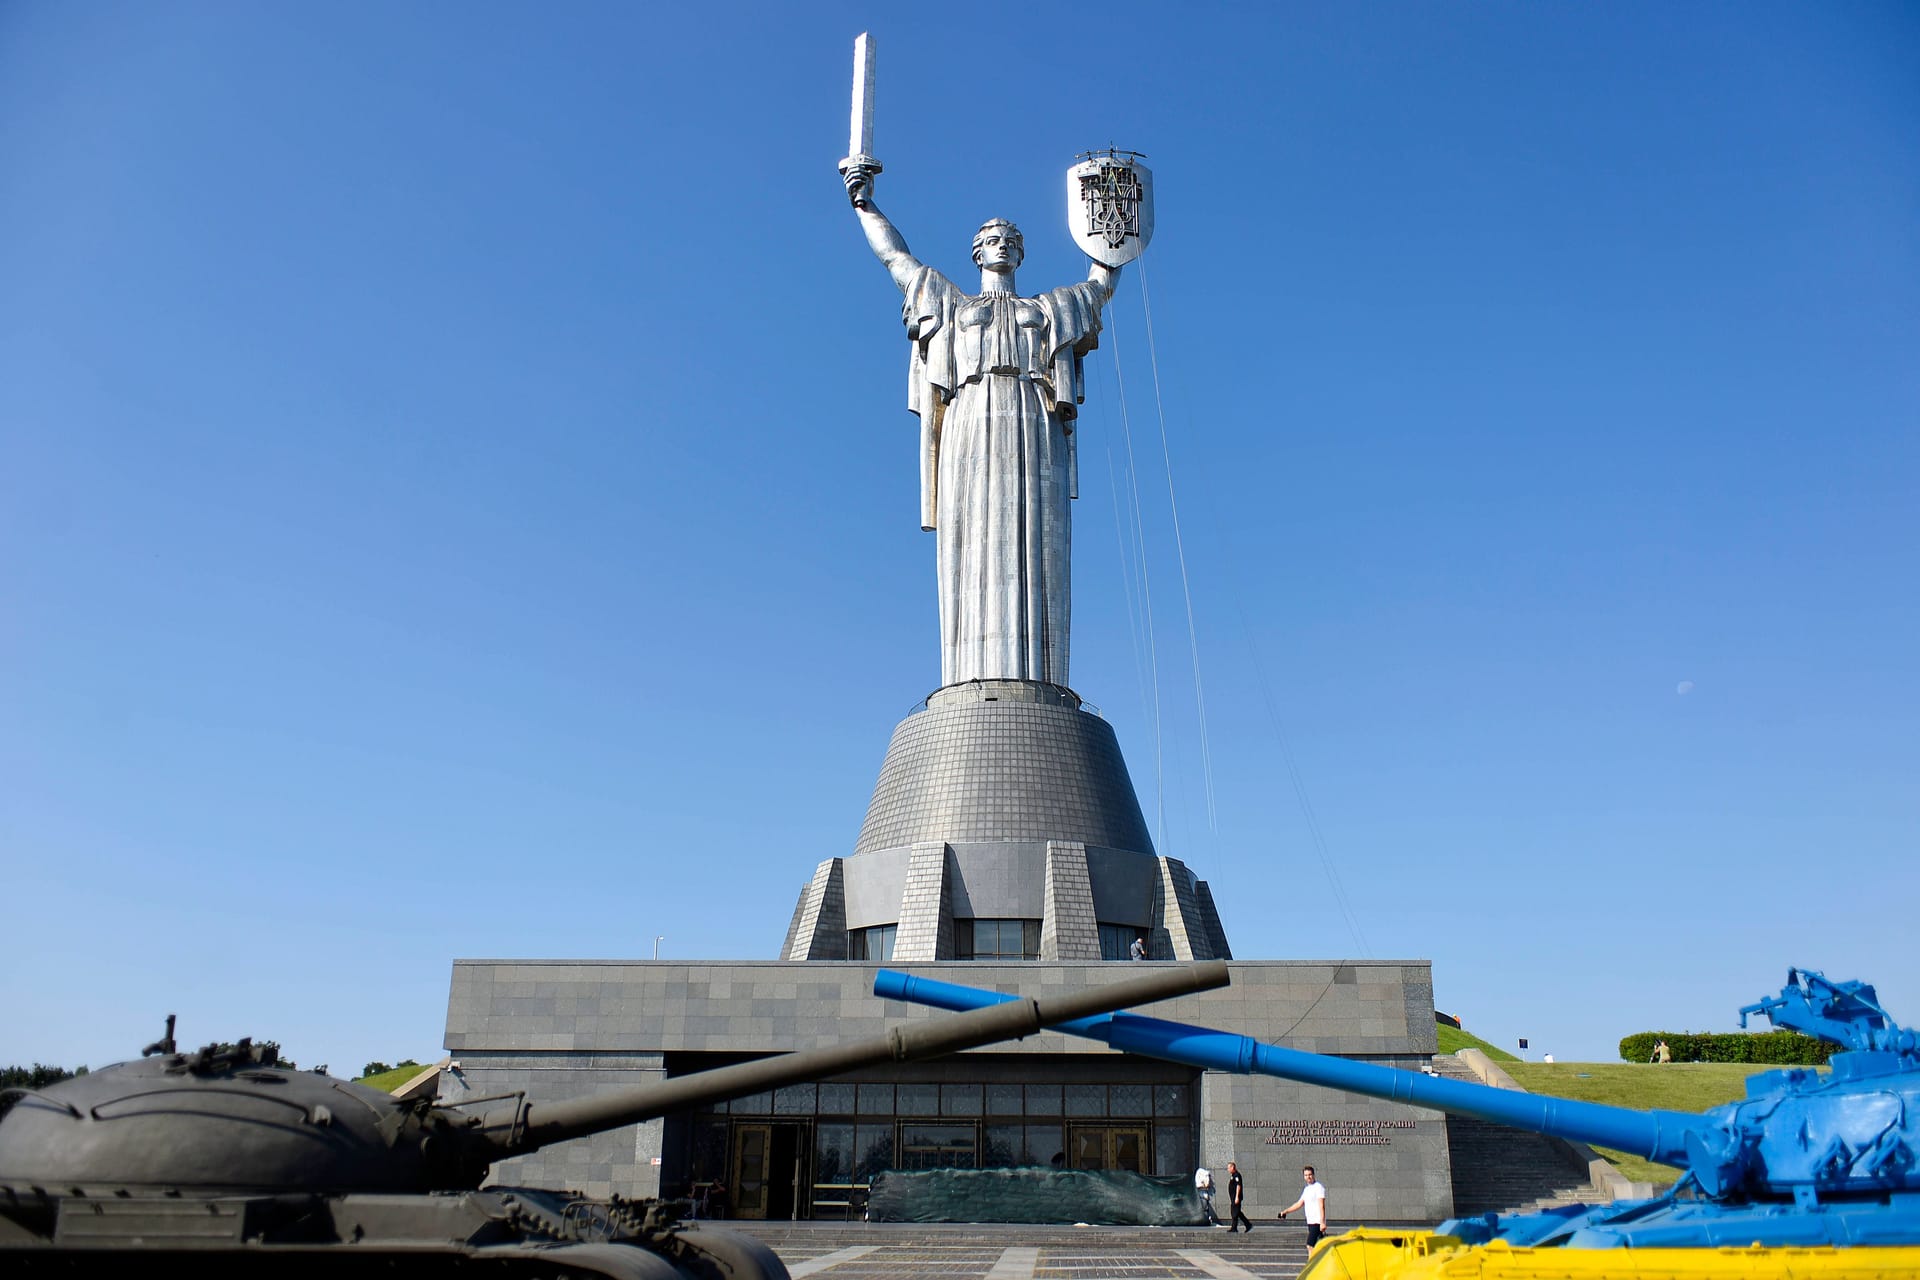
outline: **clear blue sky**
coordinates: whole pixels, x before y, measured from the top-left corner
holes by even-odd
[[[1125,281],[1091,379],[1076,530],[1074,685],[1115,723],[1162,846],[1211,882],[1242,958],[1431,958],[1438,1003],[1498,1043],[1595,1058],[1639,1028],[1720,1028],[1797,964],[1876,981],[1893,1011],[1919,1023],[1920,771],[1920,8],[1898,4],[1066,5],[975,13],[964,6],[57,4],[0,5],[0,843],[10,977],[0,989],[0,1061],[98,1064],[133,1054],[177,1011],[183,1040],[275,1036],[300,1063],[435,1055],[455,957],[642,957],[772,958],[815,862],[850,851],[893,723],[938,681],[931,537],[920,533],[898,296],[867,250],[839,187],[852,37],[870,28],[879,46],[879,199],[923,258],[965,279],[970,232],[990,214],[1024,224],[1029,291],[1084,274],[1064,227],[1062,172],[1079,150],[1113,143],[1147,152],[1158,183],[1158,238]],[[1209,728],[1204,754],[1164,456],[1173,468]],[[1145,560],[1158,671],[1158,749],[1138,570]]]

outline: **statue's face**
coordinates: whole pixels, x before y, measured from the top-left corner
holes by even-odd
[[[984,270],[1007,271],[1018,267],[1024,256],[1023,240],[1017,228],[1002,224],[990,224],[983,227],[973,241],[973,255],[975,263]]]

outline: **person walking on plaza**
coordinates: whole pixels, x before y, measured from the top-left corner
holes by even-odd
[[[1235,1162],[1230,1161],[1227,1167],[1229,1175],[1227,1188],[1231,1212],[1230,1233],[1239,1231],[1241,1223],[1245,1223],[1245,1230],[1250,1233],[1253,1225],[1244,1213],[1244,1185],[1242,1176]]]
[[[1214,1204],[1214,1186],[1212,1174],[1208,1168],[1202,1166],[1196,1169],[1194,1179],[1204,1215],[1209,1226],[1221,1226]]]
[[[1311,1165],[1303,1169],[1304,1186],[1302,1196],[1276,1216],[1283,1220],[1294,1210],[1304,1208],[1304,1214],[1307,1224],[1307,1244],[1310,1251],[1324,1235],[1327,1221],[1326,1192],[1325,1186],[1317,1181],[1315,1170]]]

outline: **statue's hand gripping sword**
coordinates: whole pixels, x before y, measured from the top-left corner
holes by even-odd
[[[867,178],[882,171],[882,163],[871,154],[873,127],[875,75],[876,65],[875,49],[870,34],[864,32],[856,38],[854,50],[854,77],[851,104],[849,154],[838,163],[839,172],[849,181],[849,195],[856,207],[863,207],[866,202],[855,193],[851,176],[856,172]]]

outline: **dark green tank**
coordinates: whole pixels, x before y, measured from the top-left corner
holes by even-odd
[[[358,1276],[362,1267],[393,1276],[750,1280],[788,1276],[776,1255],[752,1237],[681,1219],[676,1201],[588,1200],[563,1191],[481,1186],[494,1161],[694,1106],[891,1062],[918,1060],[1024,1036],[1057,1023],[1227,984],[1226,965],[1215,962],[1163,971],[1069,996],[1028,999],[896,1028],[880,1038],[750,1062],[574,1101],[543,1103],[517,1096],[449,1106],[428,1099],[406,1100],[327,1076],[275,1067],[276,1051],[247,1041],[180,1054],[170,1034],[141,1058],[36,1090],[12,1089],[0,1098],[0,1275],[124,1276],[158,1265],[243,1266],[272,1279]]]

